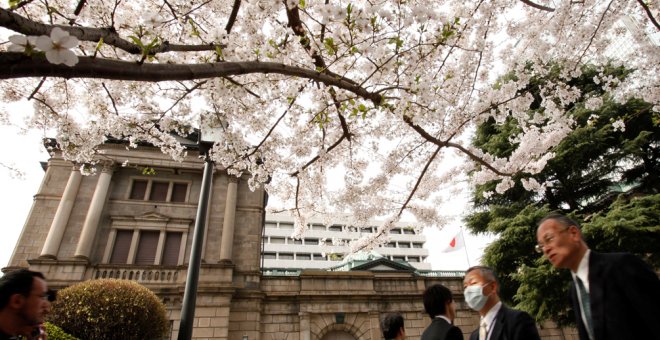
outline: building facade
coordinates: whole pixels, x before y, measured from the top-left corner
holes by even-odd
[[[270,269],[276,268],[287,269],[327,269],[337,266],[350,252],[348,242],[375,232],[379,223],[375,221],[366,227],[357,227],[352,224],[349,216],[332,217],[330,224],[320,217],[311,219],[303,237],[299,239],[291,237],[294,227],[294,218],[287,214],[266,214],[266,220],[263,240],[264,244],[262,267]],[[390,241],[374,250],[391,261],[406,262],[419,270],[431,270],[431,264],[427,262],[428,249],[423,248],[426,240],[424,235],[408,223],[399,223],[390,231]]]
[[[431,320],[424,315],[421,295],[425,288],[435,283],[442,283],[451,288],[459,308],[456,322],[467,335],[477,327],[478,316],[464,305],[462,294],[462,272],[421,272],[385,257],[345,271],[307,270],[261,270],[261,258],[267,196],[263,190],[249,191],[246,178],[229,177],[223,169],[215,168],[204,240],[192,339],[268,340],[381,340],[378,320],[385,313],[395,311],[404,313],[409,338],[417,338]],[[174,162],[156,148],[144,146],[129,151],[122,142],[104,144],[97,174],[83,177],[78,166],[66,161],[56,152],[44,167],[45,174],[8,266],[3,271],[25,268],[44,272],[51,287],[59,289],[81,281],[105,278],[133,280],[154,291],[165,303],[172,326],[167,338],[177,339],[192,238],[201,186],[203,163],[192,148],[184,162]],[[576,339],[551,328],[543,331],[551,339]]]

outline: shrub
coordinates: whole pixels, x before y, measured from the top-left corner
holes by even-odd
[[[82,339],[155,339],[162,338],[169,327],[164,305],[156,295],[148,289],[132,281],[112,279],[101,279],[82,282],[58,291],[58,298],[53,304],[49,318],[50,322],[57,325],[70,334]]]
[[[67,333],[57,326],[51,323],[47,322],[44,324],[46,331],[48,340],[79,340],[79,339]]]

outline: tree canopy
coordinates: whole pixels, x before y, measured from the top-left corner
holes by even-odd
[[[203,116],[225,122],[224,140],[212,149],[215,163],[233,174],[250,173],[250,186],[263,185],[297,216],[297,230],[301,233],[309,213],[329,209],[354,213],[357,225],[374,216],[388,216],[391,223],[408,210],[427,226],[442,222],[435,208],[457,173],[473,172],[472,180],[478,184],[501,178],[498,193],[513,187],[518,174],[537,174],[552,156],[550,152],[576,125],[565,113],[582,91],[566,81],[580,77],[582,63],[602,62],[613,56],[606,49],[626,38],[636,51],[620,59],[631,71],[626,79],[613,79],[601,72],[595,75],[616,103],[624,103],[634,94],[657,106],[658,100],[659,48],[649,42],[645,32],[658,33],[658,9],[642,1],[426,1],[192,1],[170,0],[111,1],[11,0],[0,11],[1,40],[0,71],[2,102],[30,101],[35,108],[31,126],[53,132],[65,158],[83,164],[95,163],[99,146],[110,136],[151,143],[177,160],[187,152],[171,133],[188,134]],[[492,119],[498,123],[517,118],[516,142],[506,157],[471,146],[467,137],[475,125]],[[539,99],[525,91],[534,77],[543,77],[552,71],[544,65],[556,59],[565,65],[553,79],[541,85]],[[392,224],[386,222],[378,232],[352,244],[355,251],[382,241]],[[521,71],[532,64],[531,73],[495,87],[491,84],[503,71]],[[445,160],[456,155],[468,161],[452,167]],[[531,102],[544,109],[531,118],[527,112]],[[622,22],[628,19],[639,26],[632,31]],[[526,183],[527,189],[538,190],[543,183]],[[598,107],[601,93],[589,98]],[[339,174],[327,182],[328,175]]]
[[[492,232],[501,236],[485,250],[484,261],[499,272],[501,284],[501,295],[504,300],[528,311],[539,320],[552,319],[561,323],[572,322],[568,308],[566,283],[570,276],[567,271],[559,271],[533,250],[536,243],[536,228],[540,220],[551,211],[559,211],[570,215],[582,224],[583,235],[591,249],[607,252],[625,251],[634,253],[644,258],[653,266],[660,268],[656,245],[660,240],[660,185],[658,181],[660,170],[660,113],[650,104],[638,99],[631,99],[624,103],[616,103],[607,95],[602,83],[595,81],[594,75],[601,72],[615,79],[623,79],[630,74],[625,68],[608,66],[582,66],[582,75],[569,81],[570,86],[581,88],[581,94],[566,114],[575,120],[576,126],[552,151],[554,155],[543,170],[534,175],[522,174],[517,175],[521,180],[511,189],[503,193],[496,193],[498,180],[475,186],[473,202],[476,210],[466,218],[468,228],[475,232]],[[475,146],[501,156],[509,154],[517,141],[511,137],[519,130],[517,120],[511,119],[498,123],[490,119],[479,126],[473,140]],[[526,190],[523,183],[544,183],[542,190],[534,192]],[[603,103],[595,107],[589,101],[595,94],[602,93]],[[528,91],[537,99],[540,93],[539,86],[531,86]],[[540,108],[532,102],[528,115],[535,115]],[[540,85],[546,82],[547,78],[535,78],[532,83]],[[519,76],[511,73],[503,81]],[[555,75],[560,66],[553,65]]]

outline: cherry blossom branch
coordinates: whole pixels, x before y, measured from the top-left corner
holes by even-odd
[[[79,1],[74,11],[74,15],[78,16],[81,12],[83,8],[86,3],[86,0],[79,0]]]
[[[105,28],[79,27],[75,27],[64,25],[50,25],[39,23],[5,9],[0,8],[0,26],[22,34],[34,36],[39,35],[48,35],[54,27],[58,27],[82,41],[88,41],[97,42],[103,39],[103,43],[112,46],[116,47],[130,54],[143,54],[142,48],[138,45],[128,41],[120,37],[113,27]],[[214,44],[188,45],[176,44],[171,44],[166,41],[160,45],[150,50],[149,53],[154,54],[166,52],[181,52],[214,51],[218,47],[223,47],[225,46]]]
[[[378,105],[382,102],[382,96],[357,85],[352,80],[332,74],[279,63],[254,61],[238,62],[224,62],[201,64],[139,64],[131,62],[85,57],[80,57],[77,65],[70,67],[60,64],[51,64],[43,57],[37,56],[30,58],[19,53],[9,52],[0,52],[0,64],[4,66],[0,70],[0,79],[8,79],[26,77],[39,77],[44,76],[70,78],[88,78],[155,82],[173,80],[189,80],[231,76],[260,73],[265,74],[271,73],[299,77],[316,81],[351,92]]]
[[[467,149],[461,145],[447,141],[442,141],[435,137],[431,135],[424,129],[418,125],[414,123],[411,117],[403,115],[403,121],[416,131],[421,136],[430,142],[441,147],[452,147],[457,149],[469,157],[469,158],[487,168],[494,173],[501,176],[511,176],[514,174],[503,172],[495,168],[489,163],[483,159],[477,156],[472,152]]]
[[[653,15],[653,14],[644,0],[637,0],[637,1],[642,7],[646,13],[650,20],[655,26],[656,28],[660,30],[660,25],[656,20]]]
[[[519,0],[523,3],[534,8],[545,11],[549,12],[553,12],[556,10],[553,8],[544,6],[533,2],[528,0]]]
[[[119,112],[116,106],[116,103],[114,98],[107,87],[106,87],[105,83],[102,83],[102,87],[103,87],[110,100],[112,105],[115,112],[115,115],[119,115]]]
[[[589,42],[585,48],[575,64],[575,68],[578,68],[580,66],[582,58],[584,58],[585,55],[592,44],[596,36],[596,35],[600,28],[606,15],[610,8],[614,0],[613,0],[609,2],[609,3],[605,10],[604,10],[602,15],[599,21],[597,26],[594,30],[589,40]]]
[[[225,27],[225,31],[229,34],[235,22],[240,8],[241,2],[241,0],[234,0],[234,5],[233,3],[232,11],[230,15],[227,23]]]

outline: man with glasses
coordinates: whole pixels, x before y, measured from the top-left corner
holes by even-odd
[[[468,269],[464,278],[464,297],[468,306],[480,314],[479,328],[471,334],[469,340],[541,340],[533,318],[528,313],[510,308],[504,305],[500,300],[498,293],[499,284],[492,268],[483,266],[475,266]]]
[[[25,269],[20,269],[6,274],[0,278],[0,340],[11,339],[18,339],[19,336],[25,336],[29,339],[39,338],[39,334],[33,334],[34,331],[40,331],[46,314],[50,311],[50,303],[54,298],[54,293],[49,291],[43,274]]]
[[[642,260],[628,253],[600,253],[590,250],[582,238],[581,229],[578,223],[561,214],[551,214],[542,219],[537,230],[537,243],[536,250],[544,255],[555,268],[569,268],[573,278],[569,294],[575,314],[580,340],[660,339],[660,281],[657,274]]]

